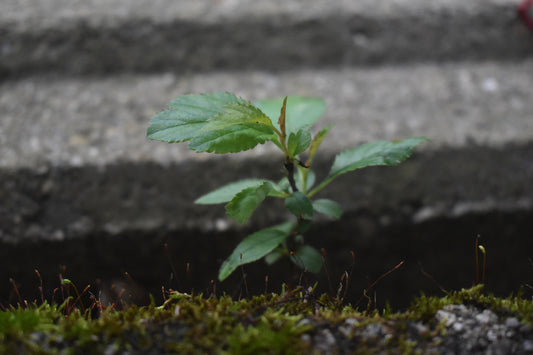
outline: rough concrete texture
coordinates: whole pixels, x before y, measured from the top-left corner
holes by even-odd
[[[337,151],[376,139],[399,139],[411,136],[426,136],[433,140],[418,149],[418,154],[452,150],[459,154],[439,154],[441,158],[404,177],[405,181],[419,186],[442,179],[442,170],[436,167],[463,164],[460,171],[470,171],[473,175],[458,180],[449,175],[437,191],[428,186],[426,191],[416,191],[412,198],[433,203],[423,211],[436,211],[459,202],[456,194],[444,195],[438,192],[460,184],[464,191],[477,191],[474,203],[504,199],[507,203],[530,206],[533,202],[533,190],[522,180],[533,175],[527,159],[511,160],[515,150],[507,145],[528,147],[533,136],[533,103],[529,89],[533,76],[533,61],[526,60],[513,64],[489,63],[401,66],[346,70],[306,71],[281,74],[254,72],[239,74],[218,73],[197,75],[124,76],[101,79],[35,78],[4,82],[0,87],[0,109],[5,113],[0,123],[3,152],[0,163],[4,171],[18,176],[22,168],[38,172],[30,179],[40,186],[50,203],[56,196],[67,203],[59,211],[66,210],[77,217],[71,220],[61,213],[54,229],[44,228],[40,234],[70,236],[71,224],[100,228],[111,225],[132,228],[163,225],[198,227],[211,225],[202,218],[205,208],[191,208],[194,198],[218,183],[213,179],[198,179],[199,175],[213,176],[219,168],[219,160],[233,167],[225,178],[217,174],[217,179],[227,182],[243,176],[262,176],[261,169],[251,167],[258,160],[269,162],[263,169],[277,171],[282,158],[273,146],[267,144],[249,152],[231,155],[226,158],[188,151],[185,144],[169,144],[148,140],[145,136],[148,118],[173,99],[183,93],[227,90],[254,99],[289,93],[325,97],[329,108],[321,125],[334,124],[334,128],[323,144],[324,173]],[[156,213],[158,204],[166,196],[164,178],[155,187],[148,184],[135,187],[138,201],[127,201],[131,197],[118,195],[104,206],[117,205],[114,213],[105,218],[100,215],[102,198],[114,195],[113,190],[132,190],[128,186],[151,175],[154,169],[170,176],[173,168],[168,168],[166,173],[152,163],[163,165],[175,164],[188,167],[174,177],[182,183],[171,189],[181,198],[166,210],[173,213]],[[23,236],[7,227],[26,213],[16,211],[25,205],[16,203],[9,210],[2,222],[3,237],[14,241]],[[475,176],[489,172],[500,179],[508,191],[520,191],[521,195],[506,195],[478,182]],[[20,193],[19,197],[12,197],[3,201],[34,200],[39,191],[24,191],[23,184],[14,189],[4,181],[8,194]],[[387,174],[367,182],[371,190],[387,179],[401,179],[403,168],[397,167],[389,178]],[[116,164],[135,175],[133,166],[137,166],[142,176],[122,176]],[[137,210],[146,199],[154,201],[149,213]],[[81,211],[67,204],[84,195]],[[345,207],[362,208],[361,199],[348,200]],[[394,192],[398,201],[414,191],[399,191]],[[92,190],[99,176],[108,176],[98,189]],[[38,197],[34,207],[39,211],[47,204]],[[377,199],[365,201],[367,208],[384,202]],[[76,187],[68,184],[71,174],[78,175]],[[353,190],[348,179],[339,190]],[[499,160],[490,160],[495,151],[503,151]],[[471,163],[460,161],[466,151]],[[22,235],[34,235],[37,225]],[[128,209],[118,207],[128,203],[134,204]],[[22,219],[17,225],[29,226]],[[282,176],[269,173],[274,179]],[[46,226],[48,219],[39,219]]]
[[[1,64],[11,78],[0,83],[0,146],[2,150],[0,165],[10,181],[22,170],[33,176],[31,184],[40,184],[50,202],[57,193],[68,204],[62,208],[79,217],[72,219],[59,217],[52,231],[46,219],[28,224],[22,216],[37,214],[26,211],[32,203],[13,203],[9,209],[3,207],[1,236],[12,241],[31,235],[69,237],[72,223],[99,229],[108,225],[130,227],[171,225],[178,229],[185,224],[190,228],[211,224],[177,211],[182,217],[139,218],[133,224],[128,221],[138,212],[109,214],[107,218],[99,218],[101,192],[135,180],[109,177],[100,189],[87,196],[82,211],[69,207],[67,195],[84,194],[78,188],[53,190],[51,186],[78,169],[94,171],[97,176],[105,176],[117,166],[185,165],[210,163],[182,182],[181,189],[199,194],[217,182],[198,180],[196,175],[211,174],[217,157],[188,151],[185,144],[167,144],[146,140],[147,119],[180,94],[230,90],[250,100],[293,94],[324,97],[329,108],[320,125],[333,123],[336,127],[323,144],[322,160],[326,162],[341,150],[370,140],[428,136],[432,141],[417,150],[423,152],[469,149],[483,154],[483,146],[505,151],[507,145],[529,147],[533,133],[531,83],[533,79],[533,37],[516,18],[516,1],[465,2],[461,1],[417,2],[400,0],[386,5],[363,1],[330,3],[319,1],[311,3],[289,2],[282,4],[263,2],[249,4],[240,1],[158,2],[148,5],[143,2],[117,2],[110,8],[106,2],[64,3],[58,0],[33,4],[3,2],[0,23],[3,28]],[[91,73],[109,58],[122,70],[142,69],[146,54],[159,56],[164,65],[152,67],[158,74],[125,73],[102,76],[72,76],[68,74]],[[264,145],[252,151],[224,158],[224,163],[239,166],[244,161],[265,160],[272,166],[279,161],[272,146]],[[254,54],[244,67],[261,68],[234,72],[218,61],[226,55],[238,57]],[[36,200],[23,189],[24,181],[15,190],[7,182],[2,185],[12,201]],[[342,53],[341,57],[352,51],[373,67],[356,66],[335,54],[333,63],[319,53]],[[474,179],[464,178],[460,184],[479,193],[478,200],[496,200],[492,190],[480,189]],[[530,205],[533,194],[521,185],[514,189],[523,193],[518,200],[513,196],[499,196],[516,206]],[[121,31],[126,32],[112,40],[117,43],[101,53],[86,51],[87,37],[92,46],[100,46]],[[254,46],[262,46],[269,41],[277,48],[271,66],[261,62],[269,50],[257,51]],[[176,58],[161,52],[165,47],[180,51],[190,63],[182,63],[169,70]],[[472,162],[479,172],[499,166],[494,162],[471,155]],[[287,48],[303,56],[290,65],[291,70],[272,71],[268,68],[284,69]],[[212,61],[214,72],[194,73],[195,63],[204,60]],[[184,23],[192,30],[175,42],[167,36]],[[462,198],[454,196],[427,207],[422,215]],[[513,170],[529,172],[526,166],[509,166],[503,185],[512,183]],[[226,180],[254,175],[248,166]],[[190,195],[188,199],[172,210],[190,212]],[[438,162],[444,166],[458,162],[456,156],[448,154],[449,161]],[[149,40],[132,40],[139,29]],[[393,64],[398,53],[404,53],[406,62]],[[432,191],[420,192],[421,200],[431,200]],[[45,204],[37,198],[33,209],[40,212]],[[231,43],[223,52],[217,46],[233,42],[241,46],[235,49]],[[450,51],[456,61],[448,61],[441,51]],[[188,51],[189,46],[204,48],[206,52]],[[434,57],[432,62],[419,63],[428,54]],[[332,25],[345,34],[327,32]],[[84,181],[94,174],[81,174],[78,181]],[[463,40],[473,37],[480,47]],[[317,68],[310,68],[308,60],[316,60]],[[13,77],[20,71],[34,76]],[[298,41],[299,33],[312,40]],[[381,28],[376,36],[370,34],[376,26]],[[514,60],[502,61],[501,52]],[[71,64],[80,65],[79,70],[69,70]],[[446,184],[456,186],[459,182],[449,179]],[[277,32],[277,26],[288,26],[285,31]],[[142,27],[135,26],[136,21],[147,21]],[[117,196],[115,203],[124,204],[124,200]],[[16,67],[28,61],[29,68]],[[132,56],[130,48],[140,52]],[[27,44],[32,50],[21,50]],[[159,197],[149,194],[156,202]]]
[[[336,152],[370,140],[428,136],[432,141],[421,146],[409,161],[395,168],[372,168],[340,179],[322,193],[337,200],[346,208],[346,216],[336,228],[324,221],[309,237],[315,243],[324,232],[334,235],[323,244],[339,261],[353,247],[369,257],[377,250],[389,252],[381,261],[395,263],[400,254],[442,264],[455,259],[457,240],[471,255],[471,237],[483,231],[499,250],[504,237],[524,253],[529,245],[515,238],[531,232],[533,164],[533,35],[516,17],[517,0],[463,1],[318,1],[130,1],[5,1],[0,4],[0,233],[2,259],[22,260],[22,265],[11,265],[6,275],[20,277],[33,259],[52,273],[58,262],[76,266],[75,271],[103,277],[102,270],[133,269],[146,256],[145,264],[164,269],[159,252],[163,240],[174,244],[176,256],[206,266],[211,273],[242,235],[235,234],[236,224],[225,218],[222,206],[193,206],[193,199],[219,185],[243,177],[280,178],[281,157],[268,144],[244,153],[221,157],[189,152],[184,144],[165,144],[144,138],[149,118],[181,94],[228,90],[250,100],[293,94],[324,97],[329,108],[319,125],[335,124],[317,161],[318,176],[326,174]],[[255,215],[243,233],[280,220],[284,216],[274,201]],[[377,278],[384,266],[374,267],[368,258],[363,261]],[[142,277],[161,287],[147,268]],[[187,248],[198,249],[210,243],[214,248],[193,254]],[[437,244],[441,248],[428,256],[423,254]],[[390,241],[405,234],[408,242]],[[447,244],[441,241],[451,234],[454,239]],[[398,288],[406,278],[398,277]],[[8,293],[0,286],[0,297]],[[31,243],[46,240],[45,245]]]
[[[514,0],[495,0],[473,1],[466,2],[458,0],[437,0],[430,2],[422,0],[394,0],[386,2],[376,2],[372,0],[366,0],[326,2],[319,0],[280,0],[264,1],[230,0],[200,0],[192,2],[188,1],[156,0],[150,2],[125,0],[116,0],[111,3],[105,0],[47,0],[36,2],[29,0],[4,0],[2,6],[1,19],[16,21],[33,21],[37,24],[42,23],[56,23],[63,20],[85,18],[96,23],[111,20],[143,17],[154,19],[154,21],[166,21],[176,19],[187,19],[200,22],[218,21],[230,18],[251,16],[256,17],[269,17],[274,21],[277,16],[293,16],[301,18],[316,17],[332,13],[364,13],[376,16],[390,16],[400,13],[416,13],[424,10],[478,13],[492,7],[518,5],[520,1]]]
[[[149,118],[162,109],[173,99],[183,94],[218,91],[230,91],[251,101],[290,94],[324,97],[329,109],[316,126],[336,125],[322,145],[327,155],[374,139],[397,139],[423,135],[433,140],[426,148],[460,147],[473,143],[490,146],[500,146],[509,142],[526,144],[533,136],[533,105],[530,88],[533,77],[533,58],[513,63],[486,62],[390,66],[369,69],[301,70],[274,74],[269,72],[217,73],[193,75],[164,74],[148,76],[130,75],[101,78],[76,78],[36,77],[0,83],[0,109],[2,113],[0,144],[3,148],[0,166],[18,168],[39,165],[105,165],[119,160],[167,163],[209,158],[209,154],[198,154],[187,150],[186,144],[168,144],[146,140],[146,130]],[[271,155],[277,150],[266,144],[251,152],[232,156],[232,158]]]
[[[518,0],[465,1],[455,0],[427,1],[398,1],[376,2],[367,0],[330,2],[320,0],[267,2],[229,1],[118,1],[111,4],[106,1],[73,2],[53,0],[27,4],[23,1],[2,2],[0,14],[0,77],[19,76],[39,72],[108,74],[112,72],[159,72],[163,70],[178,72],[251,69],[286,70],[309,66],[315,68],[412,62],[487,59],[514,60],[533,55],[533,41],[526,27],[519,22],[517,14]]]

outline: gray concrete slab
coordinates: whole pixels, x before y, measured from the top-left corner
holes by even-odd
[[[317,168],[321,174],[326,172],[334,155],[342,149],[376,139],[396,139],[422,135],[433,139],[418,150],[412,162],[394,168],[374,169],[340,180],[337,186],[329,188],[323,194],[339,200],[350,214],[366,211],[385,223],[398,219],[419,222],[439,216],[456,216],[473,212],[496,210],[528,210],[533,204],[531,148],[533,140],[532,100],[529,88],[533,78],[533,62],[526,60],[519,63],[460,63],[441,65],[390,66],[371,69],[331,70],[304,70],[291,73],[248,72],[187,75],[165,74],[148,76],[128,75],[97,79],[38,77],[5,82],[0,85],[0,102],[1,192],[1,236],[4,241],[77,238],[97,233],[118,234],[128,231],[175,230],[224,230],[238,226],[225,218],[222,206],[193,206],[192,200],[220,184],[244,177],[280,178],[280,157],[271,146],[263,145],[250,152],[221,156],[189,152],[184,144],[169,144],[145,139],[145,132],[149,118],[174,98],[184,93],[228,90],[251,100],[287,94],[324,96],[329,108],[321,125],[333,123],[335,127],[325,141]],[[280,209],[273,205],[254,217],[251,224],[262,227],[280,219]]]
[[[165,164],[193,159],[206,159],[209,155],[187,151],[186,144],[168,144],[146,140],[145,133],[149,118],[162,109],[173,99],[183,94],[219,91],[230,91],[249,100],[254,100],[292,94],[323,97],[327,103],[328,109],[320,125],[336,125],[323,145],[327,155],[367,141],[378,139],[396,139],[422,135],[433,139],[426,147],[440,148],[444,146],[461,147],[470,142],[486,146],[500,146],[510,143],[524,143],[533,140],[533,103],[530,88],[533,81],[533,60],[525,60],[519,63],[478,62],[441,65],[391,66],[371,69],[307,70],[281,73],[255,72],[187,75],[164,74],[147,76],[139,75],[114,76],[102,79],[86,79],[42,77],[0,83],[0,143],[3,153],[0,157],[0,166],[8,169],[44,165],[104,165],[119,161],[151,161]],[[273,154],[272,148],[266,144],[243,156],[261,156]]]
[[[157,1],[6,1],[0,4],[0,169],[0,237],[10,241],[45,238],[56,239],[85,236],[99,231],[114,234],[129,230],[192,229],[214,230],[235,227],[224,218],[222,208],[190,207],[193,199],[210,188],[242,176],[276,176],[278,160],[272,147],[262,146],[250,152],[223,158],[189,152],[185,145],[147,141],[145,135],[148,119],[180,94],[227,90],[251,100],[293,94],[324,97],[329,108],[321,124],[336,124],[323,147],[319,168],[326,172],[327,162],[340,150],[375,139],[397,139],[421,134],[433,140],[419,149],[420,160],[394,170],[398,175],[364,174],[358,179],[366,188],[353,187],[353,180],[344,180],[332,193],[343,202],[349,213],[365,210],[382,217],[387,209],[418,222],[438,215],[455,215],[475,210],[530,208],[533,196],[525,181],[531,177],[531,163],[527,157],[533,137],[532,104],[530,88],[533,77],[533,37],[515,14],[520,0],[463,1],[459,0],[378,2],[367,0],[328,2],[320,0],[251,2],[239,0]],[[280,217],[276,208],[252,222],[261,225]]]
[[[446,10],[456,12],[482,12],[485,8],[497,6],[517,6],[521,0],[475,0],[466,2],[459,0],[437,0],[429,2],[424,0],[396,0],[384,2],[376,2],[372,0],[342,0],[330,2],[322,0],[283,0],[261,1],[235,0],[198,0],[194,1],[180,0],[155,0],[148,2],[140,0],[44,0],[37,2],[30,0],[4,0],[1,5],[0,20],[5,21],[14,21],[18,22],[33,21],[37,24],[49,24],[72,19],[84,19],[98,23],[102,21],[116,21],[117,19],[143,17],[153,18],[159,21],[166,21],[178,18],[205,22],[237,17],[254,16],[261,17],[270,16],[274,18],[282,14],[304,18],[314,17],[341,12],[361,13],[365,12],[373,15],[390,16],[400,13],[418,12],[428,10],[435,11]]]
[[[206,280],[215,279],[218,265],[244,235],[288,217],[279,201],[269,201],[242,227],[225,217],[223,206],[196,206],[191,201],[217,186],[244,177],[280,178],[281,157],[267,144],[250,152],[226,156],[190,153],[184,144],[166,144],[145,139],[148,119],[180,94],[227,90],[251,100],[291,94],[325,97],[329,109],[320,125],[336,124],[315,163],[319,177],[327,173],[333,157],[340,150],[376,139],[398,139],[418,134],[432,138],[405,163],[393,168],[369,168],[343,177],[320,193],[341,203],[346,212],[339,224],[322,219],[306,235],[306,241],[328,251],[332,275],[341,275],[352,262],[348,250],[356,250],[357,273],[376,278],[402,259],[407,266],[390,280],[393,300],[424,291],[417,261],[447,287],[459,288],[469,284],[473,238],[481,234],[490,254],[487,266],[491,282],[504,296],[531,279],[516,272],[530,269],[528,249],[533,207],[533,95],[533,34],[517,19],[518,0],[341,0],[282,0],[260,1],[232,0],[38,0],[2,0],[0,4],[0,256],[5,266],[0,273],[0,297],[8,298],[11,277],[22,284],[23,298],[37,281],[29,269],[39,269],[47,286],[63,263],[77,283],[112,280],[125,270],[155,295],[165,282],[170,269],[161,245],[168,242],[170,254],[179,267],[190,261],[196,290],[203,290]],[[260,263],[245,268],[263,291],[265,271],[253,271]],[[272,285],[287,279],[286,272],[270,272]],[[367,289],[367,280],[356,275],[351,287]]]
[[[204,0],[200,1],[77,1],[51,0],[37,1],[10,1],[0,3],[0,78],[22,76],[37,72],[55,72],[61,74],[104,74],[135,71],[151,72],[172,71],[177,72],[254,69],[269,70],[292,70],[299,67],[331,67],[431,61],[486,60],[517,60],[533,56],[533,37],[517,16],[518,0],[462,1],[458,0],[416,1],[403,0],[380,2],[366,0],[329,2],[320,0],[306,1],[265,1],[261,2]]]

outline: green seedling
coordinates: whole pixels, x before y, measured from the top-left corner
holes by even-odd
[[[190,95],[181,96],[169,104],[168,108],[152,117],[147,132],[148,138],[171,143],[188,141],[190,150],[220,154],[241,152],[270,141],[282,152],[285,176],[278,182],[265,179],[246,179],[223,186],[197,199],[196,204],[217,204],[224,203],[227,215],[242,224],[248,220],[256,209],[267,197],[283,199],[286,207],[297,219],[257,231],[242,240],[221,266],[218,277],[221,281],[225,279],[240,266],[264,258],[269,265],[284,257],[288,257],[298,267],[311,272],[319,272],[322,266],[322,257],[318,250],[304,242],[303,234],[309,227],[316,212],[338,220],[343,212],[342,207],[336,202],[329,199],[314,199],[315,195],[342,174],[370,166],[392,166],[401,163],[411,155],[415,147],[428,139],[423,137],[417,137],[396,141],[376,141],[341,152],[335,158],[328,175],[320,182],[315,184],[315,175],[312,169],[314,159],[322,142],[333,126],[328,126],[313,134],[311,127],[325,111],[325,102],[319,98],[307,98],[294,96],[251,103],[230,93],[217,92],[212,94]]]

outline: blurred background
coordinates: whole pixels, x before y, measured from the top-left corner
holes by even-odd
[[[533,296],[533,62],[533,31],[523,19],[532,13],[523,3],[523,16],[519,17],[520,0],[418,0],[370,1],[281,0],[261,1],[231,0],[113,0],[2,0],[0,10],[0,304],[18,303],[14,285],[25,299],[39,297],[40,273],[46,298],[51,299],[61,277],[68,277],[81,289],[90,284],[90,292],[114,303],[123,287],[123,301],[146,302],[148,292],[160,300],[162,286],[185,292],[212,292],[219,266],[241,239],[253,231],[288,218],[276,201],[265,204],[243,228],[225,217],[223,206],[196,206],[193,200],[216,187],[243,177],[281,178],[282,158],[268,144],[238,155],[214,156],[187,151],[186,144],[167,144],[146,139],[148,120],[179,95],[227,90],[251,101],[288,95],[324,97],[329,109],[316,128],[334,124],[317,161],[318,176],[326,175],[336,152],[377,139],[403,139],[414,135],[431,138],[406,163],[394,168],[369,168],[342,178],[319,195],[339,201],[347,211],[339,223],[321,219],[306,235],[306,242],[327,252],[328,272],[301,277],[303,287],[319,281],[319,290],[335,295],[343,272],[351,274],[346,300],[354,304],[375,280],[402,261],[406,262],[372,289],[361,305],[406,307],[413,296],[469,287],[476,282],[475,239],[487,250],[486,289],[502,296],[521,290]],[[251,293],[280,290],[282,282],[293,282],[284,263],[268,269],[262,261],[249,265],[216,288],[218,293],[243,294],[243,273]]]

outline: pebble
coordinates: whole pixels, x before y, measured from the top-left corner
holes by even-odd
[[[487,354],[496,355],[519,354],[533,354],[533,328],[521,322],[517,317],[499,318],[494,311],[487,309],[482,310],[473,306],[457,305],[448,305],[437,311],[434,317],[436,322],[408,322],[407,341],[417,344],[415,349],[417,353],[426,354],[452,354],[456,355]],[[326,325],[321,326],[314,335],[305,338],[305,342],[313,347],[318,354],[329,354],[333,353],[348,354],[355,349],[359,349],[362,344],[377,352],[388,352],[395,341],[389,341],[398,335],[395,330],[400,329],[393,321],[363,325],[355,318],[349,318],[338,325],[336,330]],[[441,327],[445,327],[444,331],[440,331]]]
[[[516,317],[510,317],[500,321],[498,317],[492,310],[486,309],[482,311],[472,306],[467,307],[463,305],[450,305],[437,312],[435,319],[446,327],[446,333],[442,337],[440,344],[427,349],[437,353],[474,354],[483,354],[504,355],[514,353],[528,354],[533,352],[533,342],[529,339],[533,338],[532,329],[526,324],[522,325]]]
[[[505,319],[505,326],[513,329],[519,327],[521,323],[520,322],[517,318],[513,317],[512,317]]]
[[[333,335],[329,329],[323,329],[314,337],[314,350],[320,354],[336,354],[337,352],[336,339]]]
[[[533,353],[533,341],[529,340],[525,340],[523,343],[523,349],[526,351],[532,351]]]
[[[478,321],[483,324],[488,324],[497,321],[497,316],[490,310],[485,310],[481,313],[476,315],[475,318]]]

